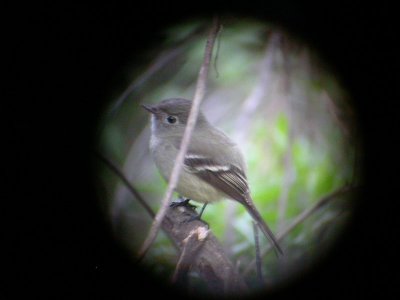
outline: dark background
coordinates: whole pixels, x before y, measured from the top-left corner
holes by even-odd
[[[276,296],[284,295],[334,297],[378,295],[384,297],[393,294],[392,284],[397,270],[395,264],[396,240],[394,219],[398,218],[395,208],[396,198],[390,194],[396,188],[394,171],[397,158],[398,125],[396,115],[395,79],[398,75],[396,65],[398,58],[396,51],[395,16],[390,12],[394,9],[381,3],[364,5],[323,3],[319,6],[302,4],[294,1],[279,1],[279,4],[230,5],[230,9],[214,3],[212,7],[203,2],[188,5],[154,4],[150,7],[128,6],[106,3],[91,5],[52,4],[10,7],[5,11],[4,42],[7,83],[2,112],[6,134],[3,140],[7,153],[4,157],[6,167],[4,203],[12,206],[4,210],[6,223],[4,230],[11,240],[2,247],[8,251],[4,258],[10,267],[4,270],[7,275],[6,288],[0,292],[13,299],[20,293],[27,292],[33,295],[50,295],[65,298],[112,295],[116,298],[132,298],[143,292],[149,297],[171,293],[135,267],[127,252],[114,241],[108,226],[101,214],[95,192],[91,164],[97,121],[104,104],[110,101],[110,85],[120,85],[128,62],[137,57],[138,64],[146,65],[146,59],[152,58],[148,51],[160,44],[163,38],[160,30],[179,21],[196,16],[212,16],[213,12],[232,13],[269,20],[281,25],[313,46],[338,74],[355,102],[363,135],[365,155],[364,166],[365,185],[360,195],[362,203],[344,239],[321,264],[289,287],[277,292]]]

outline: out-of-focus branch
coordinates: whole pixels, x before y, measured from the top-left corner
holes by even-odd
[[[266,95],[271,87],[272,76],[275,60],[275,56],[280,46],[281,33],[277,32],[273,32],[268,42],[268,44],[265,50],[264,55],[259,67],[258,80],[256,84],[253,88],[250,94],[246,97],[240,110],[240,114],[237,121],[236,121],[235,138],[238,144],[243,144],[245,138],[248,134],[251,125],[254,118],[254,114],[256,114]]]
[[[187,43],[197,37],[199,33],[203,32],[204,30],[203,26],[201,26],[185,38],[172,48],[166,50],[159,54],[159,55],[149,66],[144,73],[133,81],[131,83],[123,92],[115,102],[109,112],[109,116],[114,115],[126,100],[129,96],[131,94],[142,85],[151,78],[158,72],[163,69],[169,64],[174,62],[185,51]]]
[[[152,63],[149,67],[140,77],[135,80],[127,87],[119,98],[115,102],[113,106],[110,111],[110,116],[114,115],[116,112],[122,105],[131,93],[140,86],[144,83],[150,78],[158,71],[164,67],[169,62],[175,59],[182,54],[184,48],[182,45],[181,47],[175,48],[161,53],[154,63]]]
[[[288,62],[289,58],[288,52],[286,47],[281,47],[283,58],[283,74],[282,78],[283,88],[282,87],[283,93],[282,101],[285,108],[288,127],[287,128],[287,143],[285,152],[283,158],[284,175],[281,190],[281,194],[278,201],[278,231],[282,231],[289,200],[289,192],[294,180],[293,154],[292,154],[294,139],[294,129],[295,123],[293,102],[295,101],[294,96],[294,83],[292,71]],[[287,39],[284,44],[288,45]]]
[[[187,151],[193,129],[197,120],[200,108],[200,104],[205,94],[207,83],[207,79],[209,67],[212,55],[213,46],[219,29],[219,21],[216,16],[213,21],[213,24],[208,36],[205,50],[204,59],[200,69],[195,92],[190,113],[180,147],[180,150],[176,158],[174,167],[170,176],[167,190],[161,204],[161,206],[153,222],[148,235],[139,252],[139,260],[144,256],[155,239],[173,193],[177,185],[185,156]]]
[[[276,54],[280,46],[281,35],[277,30],[276,32],[272,32],[267,45],[264,51],[264,56],[259,66],[257,81],[250,93],[243,102],[240,109],[240,113],[235,124],[234,139],[238,145],[241,145],[243,153],[247,153],[246,147],[251,125],[253,124],[254,116],[256,114],[264,100],[266,100],[266,96],[272,85],[271,83]],[[229,253],[233,247],[234,241],[234,232],[233,223],[229,221],[234,217],[237,207],[234,202],[229,201],[227,205],[226,215],[225,217],[227,221],[226,223],[225,236],[225,247],[227,252]]]
[[[322,198],[318,201],[311,207],[300,214],[292,221],[292,223],[277,234],[277,241],[279,242],[284,238],[297,226],[304,221],[322,207],[339,196],[343,195],[349,192],[351,192],[358,188],[357,186],[345,185],[347,186],[342,187],[328,195]],[[254,269],[256,263],[255,259],[252,260],[244,271],[242,275],[245,276]],[[264,256],[269,253],[273,249],[270,246],[263,251],[262,256]]]
[[[120,178],[127,188],[134,196],[143,207],[148,214],[149,214],[152,219],[154,219],[155,215],[154,211],[151,208],[137,190],[129,181],[127,178],[119,168],[112,162],[101,154],[97,152],[96,151],[96,156],[116,175]],[[176,249],[178,249],[178,247],[171,235],[170,230],[169,232],[168,227],[163,226],[163,228],[165,232],[172,242]],[[171,222],[170,220],[169,223]]]
[[[153,219],[155,216],[155,214],[151,208],[139,193],[136,189],[129,181],[124,174],[120,171],[118,167],[108,159],[101,154],[96,152],[97,157],[105,164],[122,180],[125,185],[147,212]]]

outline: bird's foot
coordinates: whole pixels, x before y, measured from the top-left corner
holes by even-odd
[[[181,197],[179,197],[179,201],[172,202],[170,205],[171,208],[175,208],[181,206],[185,207],[189,207],[189,208],[193,209],[197,208],[197,206],[189,203],[189,201],[192,199]]]
[[[180,196],[179,199],[179,201],[172,202],[170,205],[171,208],[182,207],[186,207],[192,210],[194,214],[196,213],[195,210],[197,207],[198,206],[189,203],[189,202],[191,199]],[[201,219],[201,217],[204,211],[206,204],[202,207],[200,214],[198,214],[190,216],[187,220],[183,221],[183,223],[188,223],[196,220],[201,222],[207,226],[207,228],[209,228],[209,224],[205,221]]]

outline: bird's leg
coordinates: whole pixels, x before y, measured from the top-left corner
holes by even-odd
[[[203,213],[208,203],[204,203],[204,204],[198,216],[199,219],[201,219]]]
[[[193,216],[186,221],[184,222],[190,222],[196,220],[197,220],[203,223],[209,228],[209,224],[205,221],[201,219],[203,213],[208,203],[205,203],[202,208],[199,214],[195,216]]]

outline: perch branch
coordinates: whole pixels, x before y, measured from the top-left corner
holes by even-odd
[[[161,225],[162,228],[178,251],[185,252],[186,247],[186,254],[181,254],[180,263],[178,262],[175,278],[175,283],[182,283],[182,279],[188,270],[183,266],[187,265],[187,259],[195,253],[191,260],[191,268],[198,272],[211,292],[225,294],[237,292],[244,292],[246,289],[246,284],[224,252],[222,246],[211,231],[206,228],[204,223],[197,220],[187,223],[188,220],[192,220],[196,213],[192,208],[181,206],[177,208],[168,208]],[[155,214],[121,171],[109,160],[97,152],[97,155],[122,181],[126,185],[128,189],[145,208],[146,212],[154,219]],[[188,237],[194,232],[198,233],[190,239],[190,251],[188,251]],[[185,222],[186,226],[182,226]]]
[[[195,92],[190,112],[182,141],[180,146],[180,150],[176,158],[175,164],[170,177],[168,187],[164,197],[162,201],[160,209],[156,215],[148,235],[143,244],[139,252],[139,260],[144,256],[155,239],[167,209],[169,203],[178,181],[191,136],[193,130],[195,125],[200,108],[200,104],[205,94],[207,83],[207,77],[214,44],[219,28],[219,22],[216,16],[213,21],[212,27],[209,33],[206,45],[203,63],[200,69]]]
[[[181,253],[176,271],[173,279],[176,284],[185,284],[187,279],[185,277],[190,269],[197,273],[204,283],[209,292],[215,295],[237,295],[246,291],[247,287],[245,282],[225,253],[222,246],[215,236],[202,221],[197,220],[186,222],[198,214],[194,210],[184,206],[180,206],[175,208],[168,208],[166,215],[162,224],[164,229],[168,222],[168,229],[175,241],[179,246]],[[181,226],[183,222],[186,226]],[[188,238],[191,234],[193,238]]]
[[[207,238],[209,231],[204,227],[202,226],[197,228],[189,233],[188,237],[183,240],[183,248],[175,270],[172,280],[173,284],[179,284],[183,286],[187,286],[188,280],[188,274],[193,265],[194,265],[195,259],[204,245],[205,239]]]

